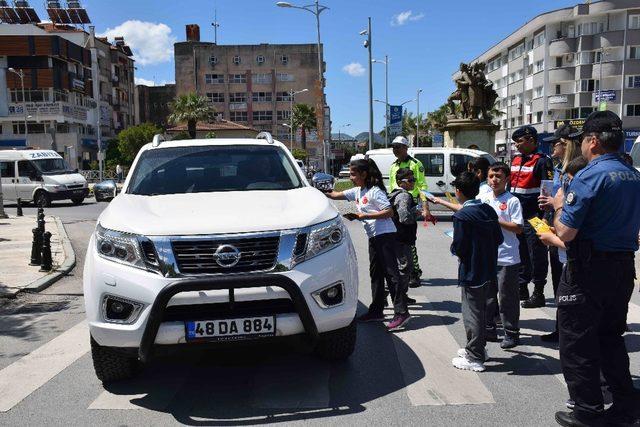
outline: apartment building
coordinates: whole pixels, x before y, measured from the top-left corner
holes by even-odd
[[[90,164],[98,159],[98,138],[104,142],[116,136],[117,132],[134,123],[134,64],[131,51],[121,38],[112,44],[75,26],[46,23],[26,24],[0,24],[0,149],[27,147],[53,149],[63,155],[73,168],[88,169]]]
[[[568,122],[580,126],[591,112],[599,108],[611,110],[621,117],[627,137],[627,150],[640,132],[640,3],[636,0],[610,0],[578,5],[548,12],[537,16],[472,61],[487,63],[487,78],[493,81],[499,97],[495,106],[504,114],[494,118],[494,123],[502,126],[496,135],[496,151],[504,151],[514,129],[526,124],[533,125],[540,134],[550,134],[563,123]]]
[[[136,90],[137,104],[138,110],[136,114],[137,124],[148,122],[165,129],[169,127],[168,118],[171,113],[170,106],[176,95],[176,89],[175,84],[168,84],[160,86],[137,85]]]
[[[324,91],[316,88],[318,77],[318,53],[316,44],[294,44],[222,45],[200,41],[199,30],[196,25],[187,25],[187,41],[174,44],[175,62],[176,94],[196,93],[207,98],[224,119],[243,124],[255,129],[268,131],[288,146],[291,142],[289,127],[291,110],[291,93],[308,89],[294,96],[294,103],[308,104],[314,107],[324,100]],[[311,157],[319,158],[322,154],[322,145],[318,142],[316,132],[311,132],[307,139],[307,150]],[[329,107],[325,105],[325,137],[330,135]],[[299,132],[295,144],[299,146]]]

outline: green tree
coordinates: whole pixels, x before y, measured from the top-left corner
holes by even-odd
[[[155,134],[162,133],[162,129],[150,123],[144,123],[139,125],[127,128],[119,133],[117,139],[118,141],[117,146],[124,164],[131,164],[141,147],[153,140]]]
[[[301,145],[303,150],[306,150],[306,135],[308,131],[316,128],[316,119],[315,108],[305,104],[296,104],[293,108],[293,125],[294,131],[301,128]]]
[[[182,140],[191,139],[191,138],[189,133],[185,131],[182,131],[172,135],[171,140]]]
[[[308,156],[308,154],[306,150],[302,149],[294,148],[292,152],[293,157],[298,160],[303,160],[305,163]]]
[[[207,132],[207,134],[205,136],[206,139],[212,139],[216,138],[216,133],[213,131],[209,131],[211,132]]]
[[[448,108],[446,104],[443,104],[437,109],[427,114],[427,121],[430,128],[442,132],[447,123]]]
[[[192,93],[176,97],[171,105],[172,112],[168,119],[173,124],[187,123],[188,131],[191,139],[196,139],[196,126],[198,121],[208,121],[214,118],[215,109],[210,105],[205,97],[201,97],[196,94]]]
[[[106,141],[105,146],[106,146],[105,153],[105,170],[115,170],[117,164],[121,164],[122,165],[126,164],[120,151],[118,145],[118,138]]]

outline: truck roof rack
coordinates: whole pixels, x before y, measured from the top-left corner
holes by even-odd
[[[268,132],[265,131],[259,132],[255,139],[266,139],[269,144],[273,144],[274,142],[272,135]]]
[[[165,141],[165,139],[163,135],[161,134],[155,134],[152,141],[152,147],[158,147],[161,143]]]

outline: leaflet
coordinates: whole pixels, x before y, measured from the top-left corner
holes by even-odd
[[[537,217],[534,217],[528,220],[528,221],[538,234],[542,233],[551,232],[551,229],[547,223],[541,219]]]

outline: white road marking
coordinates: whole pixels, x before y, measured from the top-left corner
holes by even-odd
[[[88,352],[90,351],[90,345],[88,325],[83,321],[58,336],[42,346],[8,366],[0,371],[0,412],[7,412],[16,405]]]
[[[481,404],[495,403],[492,393],[483,385],[478,373],[459,370],[453,367],[451,362],[460,347],[445,325],[440,320],[435,309],[423,298],[416,298],[427,310],[412,310],[414,317],[408,325],[408,329],[394,334],[394,344],[405,381],[407,394],[413,406],[434,405]]]

